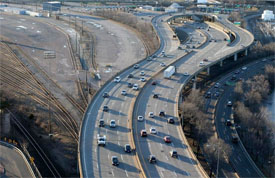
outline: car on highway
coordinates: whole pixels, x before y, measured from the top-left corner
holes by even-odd
[[[100,119],[99,122],[99,127],[104,127],[105,125],[104,119]]]
[[[121,96],[122,95],[126,96],[127,94],[126,90],[122,90],[121,92]]]
[[[98,146],[105,146],[106,142],[106,137],[104,134],[103,136],[98,134],[97,137],[97,142]]]
[[[125,144],[124,147],[124,151],[128,153],[130,153],[132,151],[131,148],[130,144]]]
[[[147,133],[146,130],[141,130],[140,135],[141,133],[141,137],[147,137]]]
[[[133,84],[129,82],[128,84],[128,88],[132,88],[133,86]]]
[[[165,143],[171,143],[171,139],[170,136],[164,136],[163,140],[164,140]]]
[[[138,84],[134,84],[133,86],[133,90],[139,90]]]
[[[165,111],[160,111],[159,114],[159,116],[165,117]]]
[[[147,60],[148,61],[152,61],[152,57],[148,57]]]
[[[240,70],[237,70],[233,73],[238,74],[240,73]]]
[[[139,64],[135,64],[134,67],[134,69],[138,69],[139,68]]]
[[[177,158],[178,156],[178,154],[176,150],[171,150],[170,152],[170,156],[173,157]]]
[[[210,91],[205,94],[205,98],[211,98],[211,92]]]
[[[112,155],[111,160],[112,165],[117,166],[119,165],[119,161],[117,156],[113,156]]]
[[[133,78],[133,74],[130,74],[126,77],[130,78]]]
[[[153,58],[157,58],[157,55],[155,54],[151,57]]]
[[[142,82],[146,82],[146,80],[143,76],[142,78],[140,78],[141,83]]]
[[[145,72],[143,71],[141,71],[140,74],[141,76],[145,76]]]
[[[154,113],[153,112],[149,112],[148,114],[149,118],[154,118]]]
[[[233,135],[232,138],[232,143],[238,143],[239,139],[238,139],[237,135]]]
[[[189,73],[188,72],[184,72],[183,75],[185,76],[189,76]]]
[[[155,85],[157,84],[157,81],[151,81],[153,82],[150,84]]]
[[[118,75],[116,78],[115,76],[114,82],[118,83],[122,80],[121,79]]]
[[[109,124],[110,128],[115,128],[116,127],[116,123],[115,120],[111,120],[110,122],[110,126]]]
[[[140,116],[140,114],[137,118],[138,121],[143,121],[144,120],[143,116]]]
[[[153,134],[157,134],[157,132],[156,128],[152,127],[150,129],[150,133]]]
[[[227,104],[228,107],[231,107],[232,105],[232,101],[228,101]]]
[[[175,122],[173,118],[174,117],[170,117],[167,119],[167,123],[174,124]]]
[[[159,95],[157,94],[153,94],[153,98],[159,98]]]
[[[203,59],[204,62],[208,62],[208,59],[204,58],[206,59]]]
[[[243,69],[241,70],[247,70],[247,67],[245,66],[241,68]]]
[[[166,64],[162,62],[160,65],[161,67],[165,67],[166,65]]]
[[[102,98],[108,98],[109,96],[110,95],[106,92],[104,92],[102,96],[104,97]]]
[[[103,106],[103,111],[106,112],[110,111],[109,110],[108,106],[106,105]]]
[[[149,163],[156,163],[157,159],[156,161],[156,156],[154,155],[149,155],[149,159],[148,157]]]
[[[232,124],[230,119],[227,119],[226,122],[226,126],[231,126]]]
[[[220,87],[220,83],[216,83],[214,86],[214,88],[219,88]]]
[[[205,66],[204,62],[202,60],[199,64],[199,66]]]
[[[220,95],[220,94],[217,90],[214,94],[214,97],[218,98]]]

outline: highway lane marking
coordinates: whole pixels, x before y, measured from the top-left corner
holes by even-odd
[[[126,170],[125,171],[127,178],[128,176],[128,174]]]
[[[114,172],[112,168],[112,174],[114,178]]]
[[[174,144],[172,143],[171,144],[174,148]]]
[[[121,154],[121,158],[123,161],[123,156]]]
[[[118,140],[118,144],[120,147],[120,142]]]
[[[241,159],[238,155],[237,157],[240,162],[241,162]]]
[[[246,171],[250,174],[251,173],[247,168]]]
[[[168,160],[169,160],[167,156],[164,157]]]
[[[97,170],[99,167],[98,162],[97,164]]]
[[[161,173],[161,177],[164,177],[163,172],[162,174],[163,170],[161,170],[160,173]]]
[[[174,174],[176,178],[177,176],[177,174],[174,170]]]
[[[151,148],[151,146],[149,142],[148,143],[148,147]]]
[[[110,156],[110,152],[108,152],[108,160]]]

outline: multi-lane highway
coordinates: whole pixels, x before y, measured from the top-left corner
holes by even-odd
[[[216,127],[219,137],[224,140],[227,144],[231,145],[232,153],[229,159],[231,164],[236,171],[240,177],[263,177],[263,175],[249,156],[241,145],[241,143],[237,144],[232,143],[232,136],[236,133],[234,125],[232,126],[227,126],[225,121],[230,120],[233,124],[232,111],[232,107],[228,107],[227,104],[228,101],[232,101],[234,102],[233,98],[234,94],[234,86],[236,85],[225,85],[225,83],[229,81],[232,84],[233,84],[240,78],[246,80],[261,71],[265,64],[271,61],[266,61],[259,60],[246,66],[247,68],[246,70],[238,69],[230,73],[218,81],[221,87],[217,88],[213,87],[209,90],[212,94],[217,91],[221,93],[221,97],[218,100],[216,107],[216,113],[215,117]],[[236,80],[232,80],[232,75],[236,75]],[[212,97],[210,100],[216,100],[217,98]]]

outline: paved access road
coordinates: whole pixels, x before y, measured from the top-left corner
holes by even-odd
[[[125,154],[123,148],[125,144],[130,143],[130,129],[129,120],[132,117],[128,113],[131,103],[134,99],[136,92],[131,89],[127,88],[127,82],[136,83],[140,86],[142,82],[139,81],[139,74],[142,69],[145,73],[145,78],[150,77],[154,71],[151,69],[159,69],[159,62],[154,61],[146,61],[140,62],[140,68],[136,70],[132,68],[130,68],[120,74],[122,81],[118,83],[112,82],[112,81],[103,86],[102,88],[94,98],[90,104],[85,114],[85,119],[83,120],[80,138],[80,146],[81,168],[84,177],[107,177],[111,176],[118,177],[138,177],[140,169],[137,165],[133,154]],[[168,41],[173,33],[170,29],[166,27],[167,24],[163,23],[157,18],[152,21],[157,27],[157,29],[161,37],[161,46],[157,53],[158,55],[163,48],[169,45],[169,50],[178,48],[179,42],[174,40]],[[98,147],[96,141],[97,134],[106,135],[107,145],[104,147]],[[117,156],[121,164],[117,167],[111,166],[111,156]],[[110,120],[116,120],[117,127],[112,129],[108,127]],[[103,118],[107,126],[103,127],[98,127],[98,120]],[[103,112],[102,109],[104,105],[108,105],[110,112]],[[111,97],[104,99],[102,96],[104,92],[108,92]],[[126,90],[129,94],[125,96],[120,95],[122,90]],[[131,73],[136,77],[128,80],[127,75]]]
[[[6,175],[0,176],[4,178],[7,177],[35,177],[31,168],[29,164],[26,160],[26,158],[25,158],[11,146],[5,146],[1,144],[0,145],[0,158],[1,164],[5,169],[5,174]]]
[[[176,96],[181,86],[189,76],[184,76],[183,73],[187,71],[190,75],[200,69],[198,65],[203,59],[211,56],[221,49],[226,47],[226,42],[223,40],[226,35],[218,30],[211,29],[208,35],[214,37],[218,42],[211,42],[201,49],[198,49],[194,52],[182,58],[177,62],[175,64],[177,68],[177,72],[175,76],[173,76],[171,80],[163,79],[163,72],[156,76],[154,80],[158,81],[158,85],[154,86],[150,84],[147,84],[138,97],[133,119],[134,119],[135,132],[134,134],[137,147],[138,153],[142,161],[142,165],[146,171],[147,177],[180,177],[185,176],[198,177],[202,176],[197,168],[197,164],[196,160],[193,160],[186,149],[188,147],[181,141],[183,140],[178,129],[181,129],[180,124],[176,116],[177,105]],[[151,127],[155,127],[158,132],[157,134],[149,134],[146,139],[140,137],[139,130],[146,129],[148,133]],[[156,155],[157,160],[157,164],[151,164],[147,161],[150,154]],[[170,157],[169,152],[173,149],[177,151],[180,156],[178,159]],[[163,138],[165,136],[170,136],[172,140],[171,144],[164,143]],[[145,122],[138,122],[135,118],[139,115],[145,116]],[[168,117],[172,117],[176,120],[176,124],[168,124],[167,121]],[[159,117],[159,111],[166,111],[166,117]],[[155,116],[154,118],[148,118],[148,112],[154,112]],[[153,92],[160,95],[158,99],[153,98]],[[186,28],[187,34],[193,29]],[[200,36],[197,32],[193,32],[197,37]]]
[[[266,61],[259,60],[248,65],[246,70],[238,69],[232,72],[224,77],[218,81],[222,87],[217,89],[216,88],[212,88],[209,90],[212,94],[217,90],[221,93],[221,97],[218,100],[216,107],[216,117],[215,115],[216,126],[219,137],[223,139],[226,143],[230,145],[232,149],[232,153],[230,157],[230,162],[232,166],[236,171],[240,177],[263,177],[262,173],[259,170],[254,163],[245,152],[240,144],[236,144],[232,143],[231,138],[232,140],[232,135],[236,133],[234,125],[231,127],[225,124],[226,120],[231,120],[232,124],[233,122],[231,115],[233,114],[232,107],[227,107],[227,102],[230,101],[234,102],[233,100],[234,92],[234,88],[236,80],[231,80],[232,76],[236,74],[237,80],[241,78],[245,81],[253,76],[259,72],[261,72],[263,68],[267,63],[271,63],[270,59]],[[232,85],[224,86],[224,84],[229,81]]]

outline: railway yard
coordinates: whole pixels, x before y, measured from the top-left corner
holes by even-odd
[[[0,146],[0,177],[145,177],[209,177],[213,176],[236,177],[263,177],[273,172],[265,167],[259,169],[247,152],[242,142],[234,143],[231,138],[236,129],[234,124],[229,129],[220,117],[231,117],[231,109],[225,96],[206,96],[202,102],[208,114],[201,115],[211,121],[208,129],[218,139],[223,139],[231,151],[223,150],[216,166],[212,166],[216,155],[209,153],[202,144],[208,140],[206,133],[197,144],[197,136],[186,135],[185,119],[182,115],[182,106],[184,107],[185,94],[190,92],[192,88],[211,93],[227,91],[228,97],[232,97],[233,85],[226,89],[228,77],[235,71],[241,71],[239,75],[250,79],[245,73],[248,66],[249,76],[254,76],[254,71],[250,67],[256,68],[258,62],[249,55],[257,42],[255,38],[269,37],[261,41],[269,44],[274,40],[274,33],[265,22],[258,23],[259,15],[255,13],[244,18],[248,23],[247,30],[235,25],[228,20],[228,15],[189,10],[178,13],[156,13],[151,10],[131,9],[133,6],[85,6],[81,3],[68,3],[57,12],[52,13],[50,18],[43,9],[42,4],[20,4],[2,3],[0,9],[0,95],[1,99]],[[103,13],[111,12],[123,19],[123,23],[114,18],[94,16],[93,8]],[[16,8],[25,9],[28,14],[39,12],[39,18],[10,12]],[[261,59],[261,67],[265,67],[265,62],[274,66],[274,49],[267,58]],[[174,68],[170,76],[163,75],[169,66]],[[144,33],[134,26],[139,25],[146,30]],[[144,36],[149,31],[152,30],[152,37]],[[271,170],[274,166],[272,161],[267,163]],[[130,25],[124,24],[128,16]],[[229,154],[238,156],[238,158],[230,158]],[[227,111],[222,115],[223,107]],[[241,68],[245,63],[246,67]]]

